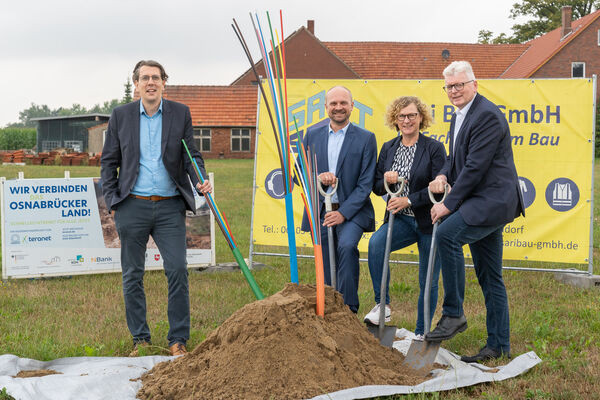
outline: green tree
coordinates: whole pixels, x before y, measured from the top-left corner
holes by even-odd
[[[513,24],[512,29],[513,33],[510,37],[503,33],[492,39],[493,33],[488,30],[479,30],[478,43],[523,43],[548,32],[560,26],[562,22],[562,6],[572,6],[572,19],[578,19],[600,8],[600,0],[523,0],[514,4],[510,12],[510,18],[514,20],[520,17],[530,17],[530,20],[521,24]]]
[[[120,100],[115,98],[109,101],[105,101],[102,105],[98,104],[94,105],[93,107],[88,110],[88,113],[92,113],[111,114],[113,109],[122,104]]]
[[[51,109],[46,105],[38,105],[34,103],[31,103],[30,107],[19,112],[19,122],[8,124],[7,127],[12,127],[16,128],[21,127],[36,127],[36,122],[31,120],[37,118],[61,116],[82,115],[93,113],[107,114],[111,114],[113,109],[123,103],[118,99],[112,99],[101,104],[97,104],[89,109],[79,104],[75,103],[70,107],[59,107],[55,109]]]
[[[21,126],[28,127],[35,127],[36,125],[35,121],[31,121],[31,119],[36,118],[52,116],[56,116],[53,109],[52,111],[47,105],[38,105],[34,103],[31,103],[30,107],[20,112],[19,113],[19,119]]]
[[[126,82],[124,85],[125,90],[124,95],[122,102],[123,105],[132,101],[132,84],[130,78],[128,77]]]
[[[18,128],[8,127],[6,128],[0,129],[0,149],[5,150],[32,149],[36,144],[36,128]]]

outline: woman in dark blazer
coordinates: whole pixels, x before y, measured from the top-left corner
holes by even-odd
[[[432,206],[428,194],[428,184],[436,177],[446,161],[446,153],[443,145],[439,142],[423,135],[420,131],[432,124],[432,118],[427,106],[416,96],[403,96],[393,101],[388,108],[386,115],[386,124],[400,133],[397,137],[383,144],[377,163],[373,192],[380,196],[387,194],[384,185],[384,178],[392,191],[398,190],[394,187],[401,175],[408,181],[398,198],[388,199],[384,223],[370,238],[368,252],[368,263],[374,291],[376,305],[365,317],[365,321],[377,325],[379,321],[380,290],[387,233],[387,222],[391,211],[395,216],[391,246],[392,252],[417,242],[419,253],[419,282],[420,288],[417,323],[415,331],[417,338],[421,339],[424,332],[423,311],[423,295],[430,249],[432,228],[430,210]],[[433,317],[437,301],[440,264],[439,257],[436,257],[431,290],[430,312]],[[386,321],[390,321],[389,290],[386,297]],[[389,275],[386,283],[389,288]]]

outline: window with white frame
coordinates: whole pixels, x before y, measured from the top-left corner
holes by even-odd
[[[240,129],[236,128],[231,130],[231,152],[250,152],[250,140],[251,138],[250,133],[250,129],[244,128]]]
[[[61,142],[59,141],[43,141],[42,144],[42,152],[47,152],[60,147],[61,146]]]
[[[572,62],[572,78],[581,78],[585,77],[585,63],[583,62]]]
[[[202,128],[194,128],[194,138],[196,149],[202,152],[211,152],[211,130]]]

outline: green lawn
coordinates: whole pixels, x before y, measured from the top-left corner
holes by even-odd
[[[517,355],[533,349],[544,361],[525,375],[507,381],[411,398],[478,399],[575,399],[600,398],[600,349],[600,290],[582,290],[559,283],[551,273],[504,271],[511,312],[512,354]],[[0,284],[0,354],[10,354],[43,360],[83,355],[124,356],[131,350],[130,337],[125,323],[120,274],[37,280],[12,280]],[[255,299],[240,272],[206,274],[190,273],[192,329],[189,347],[193,348],[237,309]],[[215,173],[215,197],[220,209],[226,213],[241,252],[247,257],[249,244],[253,164],[252,160],[207,160],[207,170]],[[445,347],[460,354],[476,352],[485,342],[485,311],[482,294],[472,269],[468,269],[465,308],[470,327],[466,332],[445,343]],[[391,291],[394,324],[414,330],[418,291],[417,266],[393,264]],[[159,353],[167,346],[166,283],[163,272],[149,272],[144,279],[148,301],[148,318],[156,347],[150,352]],[[280,290],[288,279],[289,271],[287,258],[254,257],[270,267],[253,272],[265,296]],[[0,166],[0,176],[16,177],[18,171],[24,171],[26,178],[63,176],[64,167],[34,166]],[[599,274],[599,240],[600,162],[596,160],[595,175],[594,273]],[[363,316],[373,304],[368,268],[364,263],[361,267],[360,297],[362,306],[358,316]],[[301,283],[314,282],[314,264],[309,260],[299,259],[299,274]],[[216,258],[218,262],[235,261],[217,228]],[[69,167],[72,177],[99,176],[99,169],[93,167]],[[570,266],[555,264],[559,269]]]

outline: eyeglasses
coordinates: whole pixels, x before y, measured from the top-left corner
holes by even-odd
[[[146,83],[152,80],[156,82],[161,82],[162,80],[161,76],[159,75],[154,75],[150,76],[146,75],[143,75],[138,79],[142,82]]]
[[[475,80],[469,80],[469,81],[448,85],[443,86],[443,88],[446,92],[450,92],[454,89],[457,91],[461,91],[467,83],[473,82]]]
[[[408,114],[399,114],[396,118],[400,121],[404,121],[407,117],[410,121],[414,121],[417,117],[420,114],[416,113],[412,113]]]

